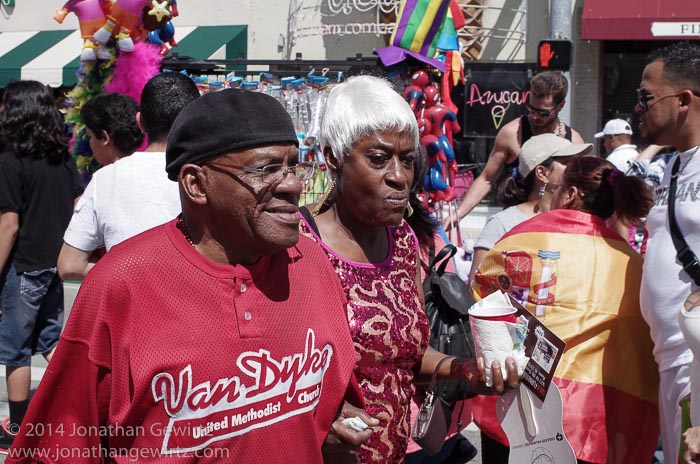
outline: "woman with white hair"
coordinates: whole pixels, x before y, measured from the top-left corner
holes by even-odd
[[[410,431],[410,403],[415,390],[413,381],[427,381],[445,355],[428,347],[429,333],[428,321],[423,310],[419,281],[419,264],[417,238],[403,217],[412,213],[408,201],[414,174],[414,162],[419,144],[418,125],[409,106],[386,80],[369,76],[356,76],[337,86],[330,94],[321,125],[320,140],[333,180],[320,202],[309,209],[302,208],[302,232],[317,241],[324,249],[335,268],[348,299],[348,320],[358,356],[355,371],[363,393],[367,412],[381,421],[373,435],[358,452],[362,463],[402,463]],[[484,372],[483,364],[455,358],[440,365],[439,379],[464,378],[479,384]],[[506,361],[508,373],[505,383],[499,365],[491,366],[496,379],[493,390],[502,392],[506,383],[513,388],[519,383],[513,359]]]

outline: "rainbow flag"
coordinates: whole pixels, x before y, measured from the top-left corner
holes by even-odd
[[[641,316],[639,305],[642,259],[618,234],[607,227],[602,219],[580,211],[556,210],[541,214],[515,227],[490,250],[475,277],[474,296],[480,299],[499,288],[510,293],[568,344],[555,374],[555,382],[561,391],[564,408],[563,423],[565,432],[579,460],[596,463],[622,464],[651,462],[659,434],[657,399],[659,381],[657,367],[653,357],[649,328]],[[477,397],[472,400],[475,423],[490,436],[505,444],[507,440],[496,418],[496,397]]]
[[[400,7],[395,28],[390,40],[390,46],[374,50],[385,66],[390,66],[402,61],[409,56],[439,69],[444,72],[445,64],[435,59],[438,34],[444,22],[452,0],[402,0]]]
[[[436,48],[443,51],[460,51],[459,43],[457,31],[463,27],[466,23],[464,16],[457,0],[451,0],[449,7],[447,11],[442,25],[441,25],[437,39]]]

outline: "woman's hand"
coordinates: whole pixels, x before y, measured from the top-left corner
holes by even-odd
[[[454,358],[449,362],[441,363],[437,377],[437,381],[460,379],[467,380],[475,391],[481,394],[503,394],[506,390],[517,388],[519,384],[519,378],[515,361],[512,357],[505,358],[506,375],[504,379],[500,361],[494,361],[491,366],[493,386],[486,387],[486,369],[484,359],[470,360],[459,358]],[[414,380],[417,383],[429,383],[437,365],[446,355],[428,347],[424,355],[422,362]]]
[[[456,358],[450,365],[450,374],[448,378],[467,380],[472,385],[473,391],[487,395],[502,395],[505,391],[519,387],[519,378],[515,361],[512,357],[505,358],[506,376],[504,380],[500,362],[496,360],[490,365],[492,376],[492,387],[486,386],[486,368],[484,359],[480,357],[475,361]]]
[[[480,357],[477,361],[477,368],[479,372],[480,380],[480,391],[484,394],[494,394],[501,395],[507,390],[519,387],[519,378],[515,360],[511,357],[505,358],[505,363],[507,375],[504,380],[500,362],[494,359],[491,366],[492,380],[492,387],[487,387],[485,383],[486,379],[486,368],[484,359]]]

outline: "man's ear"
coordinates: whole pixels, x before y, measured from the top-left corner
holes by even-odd
[[[145,135],[146,133],[141,120],[141,113],[140,111],[136,113],[136,121],[139,128],[141,132]]]
[[[683,91],[679,94],[680,107],[685,107],[689,106],[694,96],[691,90],[687,89]]]
[[[104,146],[105,146],[109,145],[112,140],[109,134],[106,130],[102,130],[101,133],[101,137],[98,142]]]
[[[179,182],[184,195],[188,198],[191,203],[202,205],[207,204],[207,174],[203,167],[193,164],[187,164],[183,165],[180,171],[179,178]]]

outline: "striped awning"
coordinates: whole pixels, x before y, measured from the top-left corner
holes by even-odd
[[[74,85],[76,81],[76,72],[80,65],[79,55],[82,48],[82,39],[78,30],[55,30],[51,31],[0,32],[0,88],[13,80],[36,80],[53,87]],[[247,26],[235,25],[231,26],[176,26],[175,37],[179,45],[172,50],[180,56],[187,56],[197,59],[234,59],[247,56]]]

